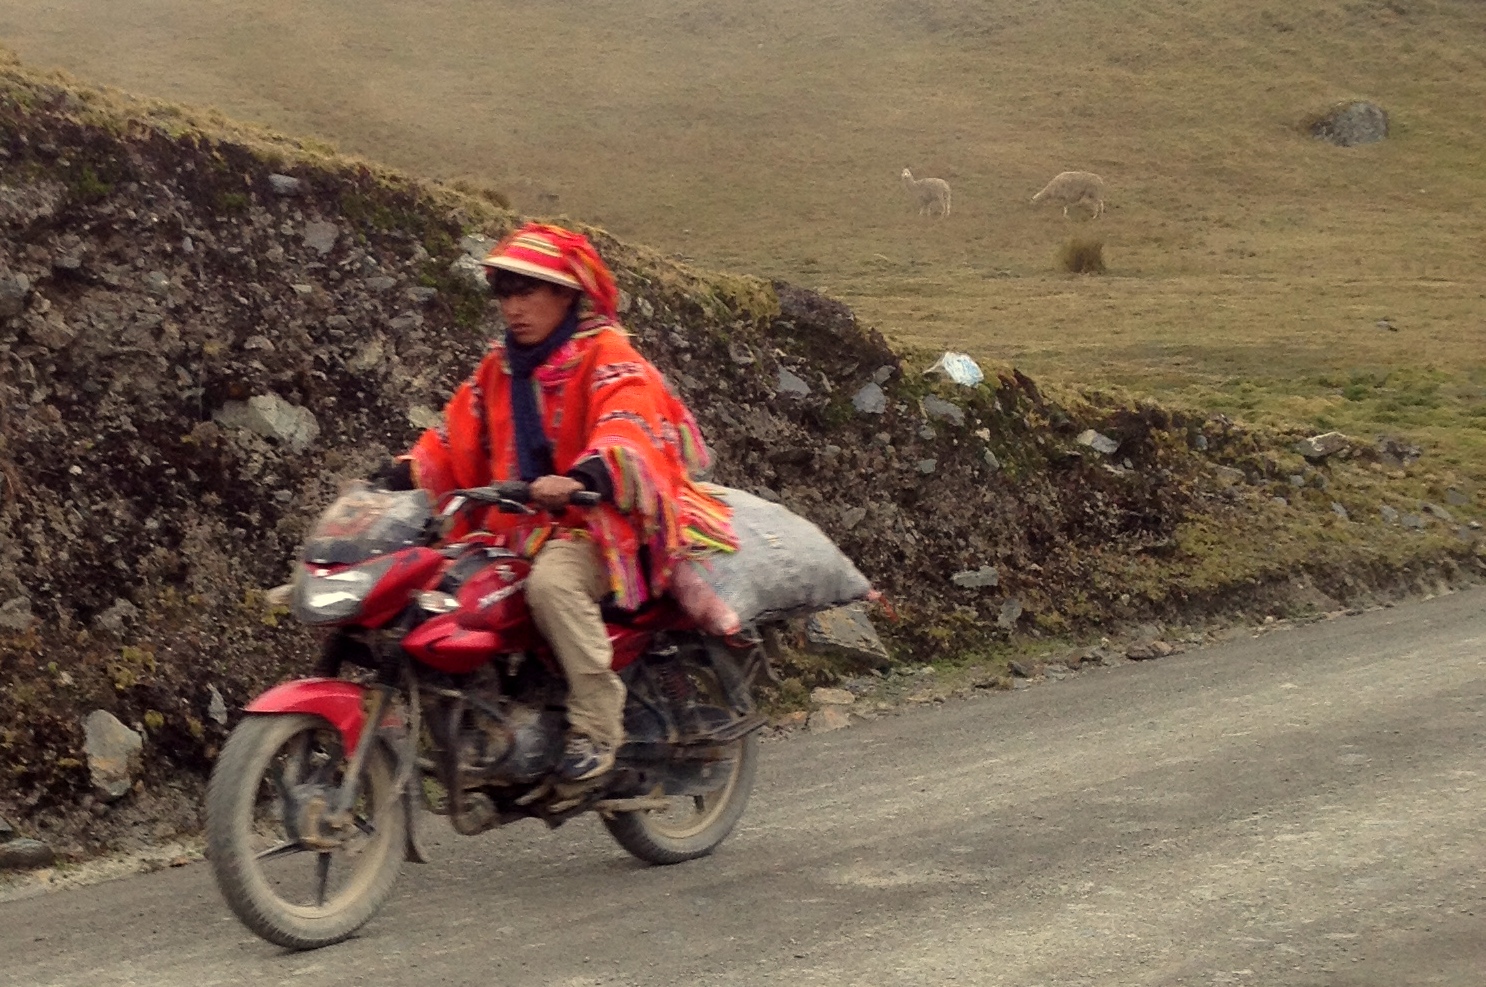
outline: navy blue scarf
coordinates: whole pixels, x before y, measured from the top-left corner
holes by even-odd
[[[532,375],[556,350],[573,337],[579,327],[576,303],[563,322],[543,341],[533,346],[522,346],[507,332],[505,341],[512,379],[509,390],[511,410],[520,477],[528,483],[554,471],[552,444],[545,431]]]

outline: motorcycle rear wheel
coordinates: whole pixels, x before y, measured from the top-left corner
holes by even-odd
[[[332,798],[347,766],[339,735],[323,718],[307,715],[250,716],[234,729],[213,769],[206,799],[207,852],[218,886],[231,909],[250,930],[269,942],[293,950],[317,949],[346,939],[373,917],[388,897],[403,860],[407,821],[393,786],[394,772],[391,755],[380,745],[373,745],[362,768],[360,794],[352,810],[355,831],[329,850],[304,845],[298,838],[295,807],[313,798]],[[330,879],[337,863],[348,873],[332,892]]]
[[[647,810],[618,813],[601,817],[606,828],[620,846],[640,860],[657,865],[675,864],[710,854],[729,834],[743,814],[754,782],[758,756],[758,739],[754,733],[738,741],[732,770],[720,788],[701,796],[674,796],[667,810]]]

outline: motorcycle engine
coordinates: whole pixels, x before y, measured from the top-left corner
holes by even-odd
[[[468,785],[496,785],[534,782],[551,772],[560,759],[566,716],[561,708],[552,708],[546,697],[541,695],[513,698],[505,694],[495,681],[467,690],[471,698],[459,725],[455,745],[458,753],[460,773]]]

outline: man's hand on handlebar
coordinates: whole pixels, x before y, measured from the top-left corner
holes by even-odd
[[[532,501],[542,508],[555,513],[563,511],[570,503],[572,495],[585,489],[582,483],[568,476],[549,475],[538,478],[530,484],[530,493]]]
[[[507,481],[484,486],[452,491],[441,502],[440,516],[449,518],[470,507],[494,507],[502,513],[515,514],[534,514],[530,505],[535,504],[556,514],[568,507],[594,507],[603,501],[602,494],[587,489],[583,483],[570,477],[547,475],[530,484],[519,481]]]

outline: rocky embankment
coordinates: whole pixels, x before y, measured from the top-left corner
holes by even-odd
[[[46,825],[63,852],[74,856],[136,838],[161,839],[196,826],[193,794],[240,706],[267,683],[305,669],[315,641],[263,607],[262,589],[282,581],[304,527],[346,478],[365,475],[427,426],[495,332],[470,259],[518,219],[487,199],[439,188],[176,109],[32,78],[15,69],[0,73],[0,813],[27,830]],[[626,290],[624,321],[697,412],[719,461],[716,479],[781,500],[832,534],[893,602],[900,619],[885,628],[899,659],[919,661],[985,652],[1015,635],[1073,635],[1096,626],[1236,605],[1290,579],[1290,570],[1225,579],[1182,530],[1241,530],[1286,482],[1265,441],[1228,422],[1091,398],[1060,404],[1014,371],[967,389],[924,373],[836,302],[793,286],[698,273],[594,231]]]

